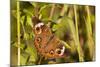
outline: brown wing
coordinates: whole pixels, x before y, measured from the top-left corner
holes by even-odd
[[[47,41],[49,41],[49,39],[52,34],[50,28],[43,24],[44,23],[38,23],[40,24],[36,24],[34,30],[35,35],[34,44],[38,51],[38,52],[43,53],[42,50],[43,52],[43,47],[45,46]]]
[[[52,33],[49,27],[48,27],[42,23],[38,24],[35,26],[35,36],[34,43],[39,53],[40,54],[48,58],[54,58],[63,57],[63,55],[65,48],[58,38],[54,35]]]
[[[45,56],[49,58],[58,58],[63,57],[65,49],[65,47],[64,46],[56,36],[52,35],[53,36],[49,42],[49,44],[48,42],[44,48]]]

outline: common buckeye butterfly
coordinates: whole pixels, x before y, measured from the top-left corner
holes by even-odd
[[[39,54],[45,57],[50,58],[59,58],[64,57],[65,47],[61,41],[60,40],[60,39],[55,36],[52,32],[50,28],[50,27],[47,26],[47,25],[40,21],[35,17],[34,16],[32,20],[34,24],[33,30],[35,35],[34,42],[34,44]]]

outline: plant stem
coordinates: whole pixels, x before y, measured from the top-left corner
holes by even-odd
[[[52,4],[51,10],[50,13],[49,20],[51,20],[53,16],[55,9],[56,5],[55,7],[55,4]],[[51,22],[48,22],[48,26],[51,26]]]
[[[66,11],[67,11],[68,8],[67,5],[63,5],[62,9],[60,13],[60,16],[64,16]],[[60,23],[62,19],[60,19],[62,18],[58,19],[57,23]]]
[[[75,21],[76,33],[75,32],[76,36],[76,40],[75,38],[76,42],[75,40],[77,49],[79,56],[79,61],[82,62],[84,61],[82,48],[81,47],[79,42],[78,29],[78,21],[77,17],[78,19],[77,12],[77,7],[78,6],[74,5],[74,11],[75,17]]]
[[[52,6],[49,18],[51,21],[51,19],[53,16],[55,9],[56,5],[55,7],[55,4],[52,4]]]
[[[35,11],[34,12],[36,13],[34,13],[37,18],[39,17],[38,11],[39,13],[39,7],[37,2],[36,5],[34,9]]]
[[[42,56],[40,56],[38,63],[40,65],[44,57]]]
[[[86,26],[87,34],[87,43],[88,45],[90,58],[93,60],[94,59],[95,51],[95,47],[93,39],[92,33],[91,20],[90,16],[91,14],[90,13],[89,6],[86,6],[87,16]]]
[[[20,65],[20,6],[19,8],[20,5],[19,0],[17,0],[17,30],[18,42],[18,65]]]

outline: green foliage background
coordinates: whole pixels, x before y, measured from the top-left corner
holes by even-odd
[[[92,61],[96,60],[95,59],[95,6],[82,5],[60,4],[45,3],[33,2],[25,2],[21,1],[19,6],[20,8],[19,14],[20,14],[20,40],[21,38],[20,44],[20,48],[18,45],[18,37],[19,35],[17,35],[18,30],[17,29],[17,11],[16,0],[13,0],[11,3],[11,64],[13,65],[17,65],[18,61],[18,49],[19,47],[21,51],[20,54],[20,65],[28,65],[45,64],[51,64],[60,63],[75,62]],[[53,33],[60,39],[65,43],[66,49],[70,46],[70,50],[71,52],[70,56],[64,58],[52,60],[52,61],[48,59],[44,59],[40,56],[39,56],[37,51],[36,50],[34,46],[34,36],[35,36],[33,31],[32,30],[33,26],[32,19],[33,16],[35,16],[37,17],[46,24],[48,24],[50,27]],[[41,58],[42,62],[38,60],[40,60]]]

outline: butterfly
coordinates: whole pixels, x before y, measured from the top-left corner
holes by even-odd
[[[33,31],[35,35],[34,40],[34,44],[36,48],[38,53],[43,56],[49,58],[59,58],[64,57],[65,50],[65,46],[64,45],[58,37],[54,34],[52,32],[50,28],[51,27],[49,27],[41,21],[40,21],[35,17],[34,16],[32,20],[34,24]]]

